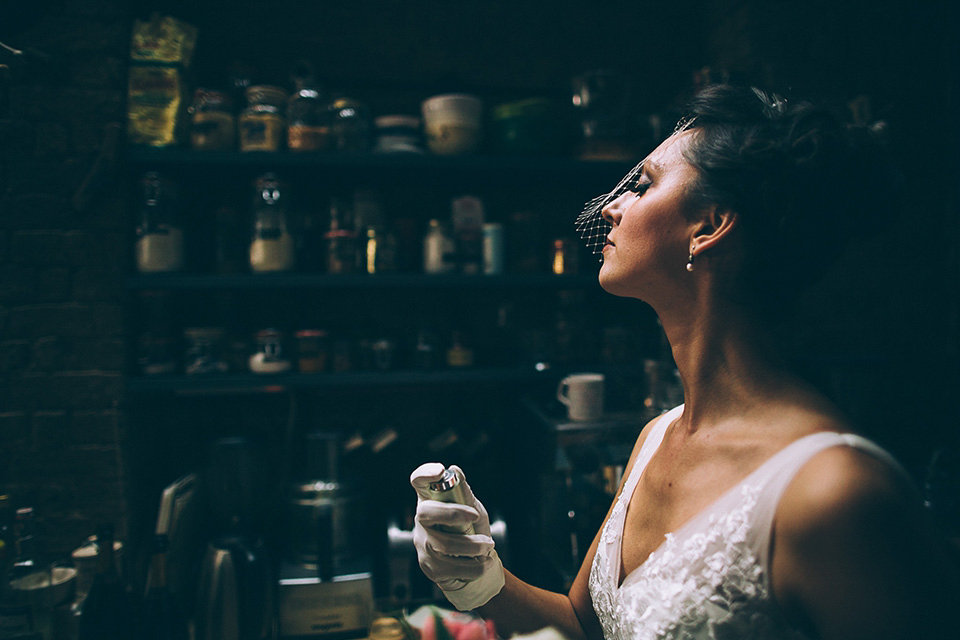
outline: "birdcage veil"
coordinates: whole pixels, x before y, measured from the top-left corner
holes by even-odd
[[[644,161],[641,161],[626,174],[619,182],[614,189],[587,202],[575,221],[575,228],[588,249],[602,261],[602,250],[606,241],[606,237],[612,228],[612,224],[603,217],[602,211],[605,207],[623,194],[631,185],[636,183],[637,177],[642,172]],[[690,128],[693,123],[693,119],[681,119],[677,124],[672,135]]]

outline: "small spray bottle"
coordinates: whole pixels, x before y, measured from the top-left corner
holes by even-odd
[[[468,498],[459,475],[446,468],[441,478],[437,481],[429,483],[427,487],[431,499],[442,502],[463,504],[468,506]],[[472,523],[458,526],[436,525],[438,529],[452,533],[474,534],[475,530]]]

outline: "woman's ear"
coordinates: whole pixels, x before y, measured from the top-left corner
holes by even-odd
[[[731,234],[738,224],[738,214],[731,209],[712,206],[703,210],[694,225],[691,244],[695,255],[705,250],[718,246],[722,243],[729,243]]]

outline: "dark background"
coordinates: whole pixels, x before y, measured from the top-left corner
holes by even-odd
[[[73,200],[103,148],[107,128],[125,118],[126,62],[132,21],[154,10],[174,15],[200,28],[193,72],[198,83],[218,84],[237,62],[253,66],[260,80],[288,85],[291,61],[311,60],[324,84],[368,100],[375,112],[415,111],[422,97],[441,91],[471,91],[495,100],[537,95],[565,98],[573,75],[595,68],[617,68],[635,81],[635,111],[640,115],[664,112],[691,87],[694,72],[705,67],[785,93],[842,103],[868,97],[874,119],[886,120],[893,149],[907,179],[907,206],[883,228],[866,228],[837,271],[811,295],[787,342],[816,363],[813,371],[864,430],[896,454],[919,479],[933,448],[957,438],[957,134],[957,8],[953,2],[701,0],[669,3],[620,0],[609,2],[378,0],[291,2],[123,2],[116,0],[7,2],[0,10],[0,41],[25,54],[0,53],[6,67],[0,90],[0,490],[37,509],[44,546],[53,555],[68,553],[103,519],[135,531],[130,515],[145,509],[134,479],[150,455],[124,387],[128,324],[123,281],[129,266],[130,204],[122,184],[122,156],[83,207]]]

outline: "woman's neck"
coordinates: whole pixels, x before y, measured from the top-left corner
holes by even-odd
[[[755,408],[769,407],[771,400],[789,393],[796,396],[803,385],[778,356],[766,327],[750,314],[736,306],[699,305],[682,313],[660,315],[683,386],[685,408],[683,421],[687,429],[695,430],[707,425],[721,423],[733,416],[743,417]]]

